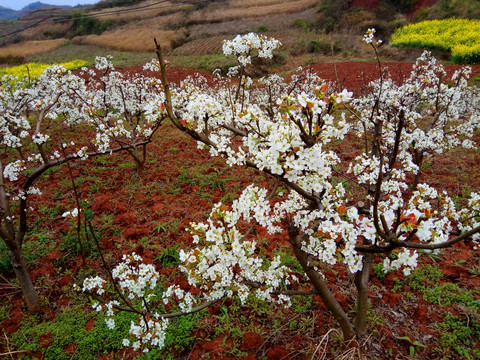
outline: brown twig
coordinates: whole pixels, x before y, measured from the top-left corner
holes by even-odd
[[[144,310],[143,312],[135,308],[128,299],[126,299],[122,292],[118,287],[118,285],[109,268],[102,252],[99,241],[94,232],[93,227],[90,221],[88,223],[89,228],[98,250],[104,268],[109,278],[113,285],[116,292],[127,307],[131,309],[131,311],[143,316],[145,316]],[[147,322],[146,318],[145,320],[146,324]]]
[[[21,350],[19,351],[11,351],[4,353],[0,353],[0,357],[6,356],[10,355],[12,359],[14,359],[13,355],[29,353],[29,351]]]
[[[0,354],[0,356],[3,356],[10,355],[11,358],[14,359],[13,354],[21,352],[23,353],[27,351],[11,351],[10,348],[9,344],[9,340],[5,331],[5,329],[2,329],[3,331],[4,336],[6,340],[6,345],[8,352],[6,353]]]

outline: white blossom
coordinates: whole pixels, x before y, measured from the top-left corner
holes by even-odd
[[[74,218],[78,217],[78,212],[79,214],[78,208],[74,208],[73,210],[65,212],[62,215],[62,217],[70,218]]]

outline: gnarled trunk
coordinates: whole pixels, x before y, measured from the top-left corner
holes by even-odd
[[[301,237],[298,236],[298,230],[290,227],[289,230],[289,238],[293,248],[295,255],[297,259],[327,308],[338,322],[342,331],[345,343],[351,346],[356,346],[356,340],[355,342],[356,335],[353,326],[343,308],[328,288],[320,273],[315,270],[309,263],[309,255],[301,249]]]
[[[136,164],[138,172],[141,173],[143,172],[145,165],[146,158],[147,154],[146,153],[146,145],[145,143],[142,147],[141,153],[140,150],[139,152],[136,146],[134,146],[131,148],[126,148],[127,151],[134,160]]]
[[[362,269],[356,273],[355,280],[355,284],[358,292],[357,297],[357,311],[355,319],[355,326],[356,332],[359,337],[363,335],[365,331],[366,325],[368,305],[369,278],[370,274],[371,266],[373,258],[373,254],[364,254],[363,257],[363,265]]]
[[[40,299],[34,286],[29,273],[26,262],[23,256],[21,246],[15,243],[7,243],[9,257],[17,279],[26,301],[27,307],[31,313],[37,313],[41,311]]]

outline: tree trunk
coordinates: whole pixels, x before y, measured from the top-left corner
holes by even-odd
[[[420,150],[416,150],[415,148],[414,153],[414,163],[419,167],[419,171],[415,174],[414,179],[413,185],[413,189],[417,189],[418,183],[419,185],[421,174],[422,176],[422,168],[424,155],[422,151]]]
[[[27,266],[26,262],[23,256],[21,246],[16,246],[13,248],[7,244],[8,248],[8,252],[12,266],[16,275],[17,280],[26,300],[27,306],[31,313],[38,313],[41,311],[41,307],[39,297],[36,291],[30,276]]]
[[[146,145],[144,145],[142,153],[143,156],[140,155],[136,147],[132,149],[127,149],[128,153],[131,155],[135,162],[137,166],[137,170],[139,173],[143,173],[146,157]]]
[[[355,284],[358,292],[357,297],[357,311],[355,319],[355,325],[356,333],[358,337],[362,336],[365,330],[367,317],[368,302],[369,279],[373,255],[374,254],[364,254],[363,257],[363,266],[362,270],[356,273],[355,280]]]
[[[301,239],[298,238],[298,231],[296,230],[289,229],[289,237],[296,257],[305,272],[327,308],[339,323],[342,331],[345,343],[351,346],[356,346],[357,344],[355,340],[356,335],[352,325],[345,312],[335,297],[328,288],[322,276],[310,265],[308,259],[309,255],[301,249]]]

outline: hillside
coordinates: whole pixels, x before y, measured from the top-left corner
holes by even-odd
[[[11,20],[17,18],[17,12],[14,10],[10,9],[0,6],[0,20]]]
[[[232,64],[219,56],[223,39],[232,38],[238,33],[259,32],[279,39],[284,45],[274,62],[278,68],[289,70],[298,66],[330,61],[355,60],[372,60],[372,54],[367,46],[361,42],[361,36],[368,28],[375,27],[380,37],[387,42],[394,29],[416,19],[451,16],[474,16],[480,12],[480,4],[472,0],[457,0],[453,2],[430,0],[321,0],[221,0],[193,3],[176,0],[161,2],[153,0],[136,1],[126,0],[104,0],[95,5],[75,9],[53,8],[31,11],[18,21],[4,21],[0,23],[0,63],[7,64],[28,61],[56,62],[84,58],[92,63],[95,56],[109,54],[115,55],[115,65],[126,66],[150,60],[154,49],[153,38],[157,38],[167,52],[172,64],[179,67],[197,68],[210,71],[217,67],[226,67]],[[420,52],[413,50],[395,49],[385,45],[380,55],[386,60],[396,61],[413,60]],[[39,7],[42,3],[35,3],[32,7]]]

